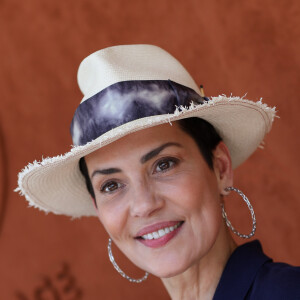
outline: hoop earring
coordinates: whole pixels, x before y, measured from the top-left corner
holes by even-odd
[[[114,267],[120,275],[131,282],[137,283],[141,283],[142,281],[146,280],[149,274],[148,272],[145,272],[145,274],[142,278],[138,279],[135,279],[130,277],[123,272],[120,268],[115,261],[114,257],[113,256],[111,248],[112,242],[111,238],[109,238],[108,243],[108,252],[109,258]]]
[[[221,205],[222,211],[222,215],[225,220],[227,226],[231,229],[233,233],[242,238],[248,239],[254,235],[256,230],[256,220],[254,211],[252,206],[248,199],[239,189],[232,187],[229,187],[225,188],[225,191],[234,191],[238,193],[243,199],[246,203],[250,211],[252,220],[252,230],[251,230],[250,234],[247,235],[239,233],[232,225],[230,221],[228,220],[227,215],[224,208],[224,204],[222,202]]]

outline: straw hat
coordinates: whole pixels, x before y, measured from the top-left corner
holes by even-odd
[[[78,163],[80,158],[122,137],[139,130],[189,117],[198,117],[204,119],[214,126],[230,150],[233,167],[237,167],[250,156],[261,143],[266,133],[270,130],[275,114],[275,108],[271,108],[259,101],[255,102],[238,97],[227,97],[223,96],[213,97],[209,99],[203,96],[199,88],[185,68],[173,57],[167,52],[157,46],[149,45],[122,45],[99,50],[83,60],[79,67],[78,74],[78,84],[84,96],[75,113],[71,126],[71,130],[74,146],[68,153],[29,164],[19,173],[17,191],[26,197],[30,205],[45,211],[77,217],[84,216],[96,216],[96,212],[85,185],[85,180],[80,172]]]

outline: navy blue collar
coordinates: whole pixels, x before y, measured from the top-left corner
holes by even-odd
[[[234,299],[244,299],[249,291],[257,273],[261,266],[268,261],[273,261],[263,253],[261,245],[258,240],[254,240],[237,247],[230,257],[227,263],[223,272],[219,283],[216,290],[213,300]]]

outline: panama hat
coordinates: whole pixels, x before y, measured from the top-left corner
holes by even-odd
[[[217,97],[206,98],[186,69],[172,56],[164,50],[156,46],[150,45],[122,45],[102,49],[88,56],[81,62],[78,72],[78,84],[84,96],[74,115],[71,125],[71,133],[74,145],[68,153],[29,164],[18,174],[18,187],[16,191],[25,196],[30,205],[38,208],[44,211],[76,217],[85,216],[96,216],[96,212],[85,185],[85,181],[79,169],[79,159],[92,152],[136,131],[185,118],[196,117],[202,118],[213,125],[229,149],[231,155],[233,167],[237,167],[250,156],[261,143],[265,135],[271,128],[276,111],[260,101],[255,102],[238,97],[227,97],[222,95]]]

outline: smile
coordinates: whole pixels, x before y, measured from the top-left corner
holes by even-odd
[[[166,222],[169,223],[174,223],[172,224],[158,224],[153,226],[151,231],[151,227],[144,230],[140,236],[136,237],[136,240],[140,242],[145,246],[152,248],[158,248],[163,246],[176,236],[181,229],[183,224],[184,224],[184,221],[179,221],[175,222]]]
[[[146,240],[158,239],[173,231],[177,228],[182,224],[182,222],[178,222],[175,226],[165,227],[167,228],[159,229],[158,231],[154,231],[154,232],[143,235],[142,238]]]

